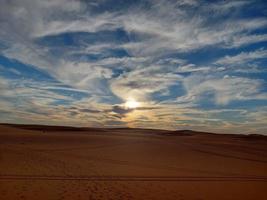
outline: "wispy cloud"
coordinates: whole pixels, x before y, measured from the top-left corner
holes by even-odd
[[[232,101],[242,100],[261,99],[266,99],[267,95],[261,93],[261,89],[263,85],[263,81],[259,80],[253,80],[246,78],[225,76],[222,78],[218,77],[214,77],[209,75],[203,77],[195,75],[186,78],[183,82],[187,92],[187,95],[180,97],[178,97],[178,101],[197,101],[202,99],[200,98],[206,98],[205,93],[211,97],[209,98],[214,98],[216,104],[223,104],[221,105],[227,104]]]
[[[221,58],[215,62],[215,64],[226,65],[240,65],[251,62],[252,61],[260,59],[265,59],[267,56],[267,50],[263,49],[261,49],[251,52],[241,52],[240,54],[232,56],[226,56],[222,58]]]

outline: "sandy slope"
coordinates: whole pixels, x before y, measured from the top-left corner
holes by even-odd
[[[0,199],[116,199],[193,199],[197,200],[212,199],[267,199],[267,141],[266,137],[253,136],[249,137],[229,135],[221,135],[187,132],[168,133],[164,131],[117,129],[64,129],[53,127],[46,128],[42,127],[13,127],[5,125],[0,125]]]

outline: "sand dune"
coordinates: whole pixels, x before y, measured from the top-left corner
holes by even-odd
[[[213,199],[267,199],[267,137],[256,135],[245,136],[241,135],[222,135],[190,131],[189,130],[172,132],[163,130],[129,129],[108,129],[64,127],[25,125],[0,125],[0,199],[124,199],[192,199],[196,200]]]

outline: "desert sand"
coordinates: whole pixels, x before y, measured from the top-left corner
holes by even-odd
[[[45,200],[54,199],[60,200],[67,199],[93,200],[104,199],[129,199],[188,200],[231,199],[236,200],[241,199],[262,200],[267,199],[267,137],[255,135],[248,136],[204,133],[189,131],[172,131],[120,128],[122,129],[104,129],[76,128],[45,126],[7,125],[1,124],[0,129],[0,199],[6,200],[27,199]]]

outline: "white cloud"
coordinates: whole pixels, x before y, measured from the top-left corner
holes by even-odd
[[[251,1],[241,0],[236,0],[234,1],[225,1],[217,2],[209,6],[213,7],[211,8],[215,10],[218,12],[222,12],[231,11],[232,8],[239,8],[248,4],[249,4],[253,3]]]
[[[172,73],[177,70],[177,67],[166,67],[164,68],[160,65],[153,65],[151,66],[142,67],[119,77],[111,81],[111,89],[114,94],[121,98],[125,100],[129,98],[135,98],[138,100],[149,100],[152,93],[161,91],[162,92],[168,90],[168,87],[176,83],[182,76]]]
[[[267,34],[255,34],[251,35],[238,35],[233,37],[231,42],[230,40],[229,42],[229,46],[230,48],[233,47],[238,47],[251,44],[256,43],[267,41]]]
[[[254,60],[266,58],[267,56],[267,50],[263,49],[260,49],[255,51],[249,52],[241,52],[240,54],[232,56],[226,56],[222,58],[221,58],[215,62],[215,64],[226,65],[240,65],[246,63],[247,63]]]
[[[224,78],[209,76],[192,75],[184,79],[183,84],[187,92],[186,96],[179,97],[177,98],[178,102],[197,102],[201,99],[202,95],[209,92],[214,95],[215,104],[221,105],[225,105],[232,101],[239,100],[265,99],[266,99],[267,95],[260,93],[263,85],[263,80],[255,80],[247,78],[237,77],[233,77],[225,76]],[[210,98],[205,96],[204,98]]]
[[[73,86],[74,88],[87,90],[91,93],[93,93],[104,94],[108,92],[108,89],[106,85],[103,85],[103,80],[108,79],[112,77],[112,70],[107,68],[96,65],[95,65],[88,63],[84,63],[80,62],[76,63],[72,62],[64,62],[53,69],[53,71],[54,77],[66,84]]]

